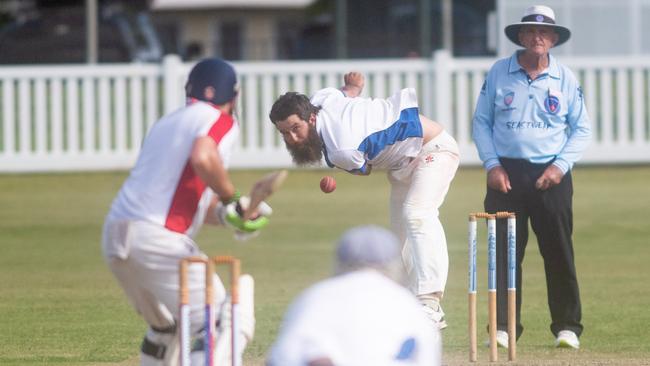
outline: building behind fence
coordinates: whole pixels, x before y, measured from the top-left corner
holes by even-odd
[[[0,172],[32,172],[127,169],[133,165],[141,142],[151,124],[164,114],[184,104],[184,84],[191,65],[182,63],[177,56],[167,56],[162,64],[79,65],[0,68]],[[442,123],[458,140],[464,165],[480,164],[471,136],[471,120],[476,100],[486,73],[495,60],[491,58],[473,59],[453,58],[442,50],[429,59],[293,62],[247,62],[235,63],[242,89],[238,101],[238,116],[242,126],[242,134],[231,164],[233,168],[267,168],[292,166],[290,158],[267,116],[273,101],[284,92],[291,90],[309,94],[323,87],[341,85],[343,74],[351,70],[363,71],[368,79],[363,96],[386,97],[402,87],[417,88],[422,113]],[[650,58],[633,57],[615,58],[565,58],[561,60],[574,70],[582,84],[595,137],[581,163],[649,163],[650,156]]]

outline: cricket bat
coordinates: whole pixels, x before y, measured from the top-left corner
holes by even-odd
[[[250,192],[250,201],[248,206],[243,215],[243,221],[248,220],[257,210],[259,204],[271,195],[282,185],[288,174],[288,170],[281,170],[268,174],[255,183]]]

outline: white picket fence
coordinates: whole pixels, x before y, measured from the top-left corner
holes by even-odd
[[[162,64],[88,65],[0,67],[0,172],[30,172],[127,169],[134,163],[140,144],[148,129],[161,115],[184,104],[183,84],[191,65],[182,63],[176,56],[167,56]],[[291,166],[290,158],[267,116],[274,99],[286,91],[292,90],[309,94],[323,87],[340,86],[344,72],[355,70],[363,71],[368,79],[364,96],[385,97],[402,87],[415,87],[418,91],[422,113],[441,122],[458,139],[464,164],[480,164],[471,136],[471,119],[477,97],[486,72],[495,60],[491,58],[471,59],[451,58],[446,52],[437,52],[431,60],[373,60],[294,62],[235,62],[242,90],[238,103],[238,114],[242,127],[242,134],[231,164],[233,168],[263,168]],[[580,58],[562,59],[581,80],[594,131],[594,140],[583,159],[582,163],[646,163],[650,161],[650,58]]]

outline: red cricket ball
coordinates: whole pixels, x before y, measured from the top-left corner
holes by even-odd
[[[333,192],[336,188],[336,182],[334,178],[330,176],[326,176],[321,179],[320,184],[320,189],[325,193],[329,193]]]

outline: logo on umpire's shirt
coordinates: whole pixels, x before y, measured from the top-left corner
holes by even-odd
[[[552,114],[557,114],[560,109],[560,102],[558,97],[554,95],[548,95],[546,99],[545,100],[544,104],[547,111],[548,112]]]
[[[508,92],[504,97],[504,103],[506,106],[510,106],[512,103],[514,99],[514,92]]]

